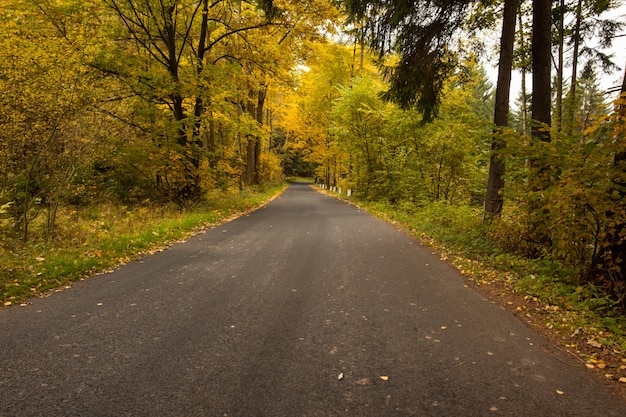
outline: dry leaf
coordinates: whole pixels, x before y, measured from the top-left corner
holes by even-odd
[[[619,382],[626,383],[626,377],[621,377],[619,380]]]
[[[585,366],[590,369],[596,368],[595,367],[594,365],[590,363],[586,363]]]
[[[344,376],[343,372],[340,372],[337,378],[339,380],[345,379],[344,378]]]
[[[556,393],[560,395],[563,395],[564,393],[564,392],[560,390],[556,390]]]
[[[380,379],[384,381],[386,381],[390,378],[387,376],[380,376]]]
[[[603,346],[600,343],[593,339],[588,339],[587,342],[587,344],[595,348],[600,348]]]

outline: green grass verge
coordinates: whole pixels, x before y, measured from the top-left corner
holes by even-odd
[[[286,185],[282,184],[262,191],[246,191],[236,194],[216,193],[207,197],[206,202],[182,211],[174,207],[151,206],[129,209],[124,207],[110,206],[91,207],[73,211],[67,210],[60,215],[58,231],[54,239],[43,239],[31,241],[27,244],[11,244],[5,243],[0,245],[0,289],[0,306],[7,306],[24,302],[27,298],[45,293],[51,290],[68,285],[72,282],[118,266],[143,254],[157,250],[184,239],[202,229],[222,222],[232,217],[249,211],[260,206],[284,190]]]

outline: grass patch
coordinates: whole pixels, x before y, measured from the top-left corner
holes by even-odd
[[[384,202],[358,201],[359,206],[382,219],[395,224],[430,246],[440,253],[442,260],[452,263],[479,291],[489,294],[494,300],[553,340],[587,367],[595,369],[607,380],[616,381],[622,388],[626,387],[626,342],[626,319],[615,301],[598,288],[590,284],[581,284],[576,272],[557,262],[543,259],[527,259],[504,251],[487,238],[489,225],[482,220],[482,212],[477,209],[441,203],[434,203],[420,207],[410,204],[392,204]]]
[[[65,208],[59,214],[57,231],[54,237],[34,239],[26,244],[4,240],[0,245],[0,263],[3,267],[0,271],[0,305],[7,306],[21,302],[29,297],[42,294],[50,290],[68,285],[72,282],[96,273],[108,270],[144,254],[166,247],[212,225],[218,224],[234,216],[258,207],[281,192],[285,186],[281,185],[264,190],[256,191],[245,190],[239,193],[213,193],[198,205],[182,210],[174,206],[146,206],[131,208],[112,205],[103,205],[74,209]]]

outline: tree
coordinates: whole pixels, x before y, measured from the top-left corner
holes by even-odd
[[[443,92],[439,118],[426,125],[421,123],[422,116],[415,110],[402,110],[395,104],[382,101],[379,94],[386,86],[375,77],[366,76],[354,79],[350,86],[341,88],[332,110],[332,122],[331,129],[336,143],[349,158],[349,169],[343,183],[361,197],[371,199],[384,199],[394,203],[410,202],[441,201],[461,203],[480,200],[484,185],[486,162],[484,158],[490,127],[489,120],[482,112],[480,106],[484,98],[485,82],[481,76],[482,72],[475,61],[469,60],[464,63],[464,70],[457,73],[447,82]]]
[[[312,53],[304,66],[300,66],[297,70],[299,80],[294,90],[284,96],[280,104],[278,124],[287,135],[286,147],[290,153],[301,153],[305,163],[311,163],[316,166],[315,173],[316,177],[328,186],[335,186],[339,178],[338,159],[340,159],[335,146],[333,136],[329,130],[331,113],[334,101],[340,96],[340,88],[350,84],[350,71],[352,59],[349,49],[341,45],[320,43],[312,45]]]
[[[604,92],[600,90],[597,75],[592,61],[587,61],[584,66],[577,83],[579,91],[575,105],[577,110],[574,114],[573,133],[579,136],[587,129],[598,119],[607,114],[607,107],[604,101]]]
[[[550,0],[533,0],[532,66],[532,135],[536,140],[550,142],[551,108],[551,18]]]
[[[162,107],[168,108],[171,116],[168,121],[164,119],[167,131],[163,132],[164,138],[173,136],[177,157],[172,158],[170,163],[179,165],[183,175],[173,189],[174,199],[181,200],[198,198],[200,191],[201,135],[202,119],[206,110],[205,102],[210,99],[210,94],[200,87],[206,67],[219,58],[211,55],[217,47],[231,37],[241,36],[245,32],[266,26],[270,23],[251,4],[226,0],[211,2],[207,0],[194,1],[190,0],[105,0],[125,29],[133,44],[123,41],[118,43],[118,54],[124,57],[127,66],[122,68],[114,61],[101,59],[94,62],[99,68],[124,80],[132,92],[141,97],[154,107],[155,112]],[[273,5],[263,4],[269,8]]]
[[[425,122],[431,121],[437,114],[444,82],[453,72],[456,67],[456,58],[452,45],[452,38],[465,17],[467,7],[471,2],[467,0],[444,0],[407,2],[402,0],[387,1],[381,0],[346,0],[341,2],[346,8],[350,21],[365,25],[364,28],[369,37],[370,46],[379,54],[383,74],[389,82],[389,87],[383,96],[405,108],[415,106],[422,114]],[[398,59],[392,64],[383,64],[383,59],[390,53],[398,53]]]
[[[556,24],[557,36],[556,43],[558,50],[557,57],[556,80],[555,114],[555,119],[554,123],[556,132],[560,132],[562,127],[562,108],[563,86],[564,56],[565,27],[564,23],[566,11],[565,4],[565,0],[559,0],[559,6],[554,10],[553,19]]]
[[[516,16],[519,0],[505,0],[500,47],[500,58],[498,68],[498,79],[496,89],[494,121],[494,129],[491,149],[490,164],[485,203],[485,211],[488,217],[498,216],[501,212],[503,205],[503,199],[505,163],[500,151],[505,147],[505,142],[502,137],[503,129],[508,126],[511,75],[513,64],[513,54],[515,39]]]
[[[515,68],[519,69],[521,76],[521,87],[520,94],[517,100],[519,114],[517,131],[525,135],[529,135],[529,120],[530,96],[527,92],[527,87],[526,78],[531,66],[531,53],[529,45],[530,43],[527,28],[528,25],[523,18],[526,13],[523,9],[524,3],[521,3],[518,15],[518,25],[519,27],[517,39],[517,46],[514,51],[514,62]]]
[[[52,23],[43,3],[32,4],[27,1],[18,1],[6,7],[0,17],[0,43],[5,57],[0,64],[0,89],[4,92],[0,98],[0,205],[7,206],[16,230],[24,241],[29,238],[31,222],[43,213],[47,214],[45,230],[50,236],[54,233],[57,211],[60,205],[73,197],[80,187],[73,187],[79,172],[93,159],[93,146],[99,135],[92,117],[92,105],[97,93],[97,80],[81,64],[81,58],[87,48],[85,44],[69,44],[65,41],[80,32],[70,26],[61,33]],[[84,23],[82,35],[86,36],[95,28]]]
[[[572,47],[572,58],[570,88],[564,101],[575,103],[577,99],[577,88],[578,66],[580,57],[588,57],[599,63],[603,70],[607,71],[616,67],[611,58],[600,50],[592,48],[586,45],[585,39],[600,39],[599,48],[610,47],[617,32],[623,27],[623,23],[607,19],[599,19],[601,14],[616,7],[620,4],[611,0],[576,0],[575,6],[570,7],[575,16],[573,26],[570,30],[571,34],[569,43]],[[564,116],[563,122],[565,135],[570,137],[573,131],[574,105],[568,103],[568,111]]]

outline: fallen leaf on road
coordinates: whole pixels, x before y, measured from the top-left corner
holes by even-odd
[[[621,377],[619,380],[619,382],[626,383],[626,377]]]
[[[556,390],[556,393],[559,395],[563,395],[564,393],[564,392],[560,390]]]
[[[380,376],[380,379],[384,381],[386,381],[390,378],[387,376]]]
[[[590,369],[596,368],[595,367],[594,365],[590,363],[586,363],[585,366]]]
[[[344,378],[344,376],[343,372],[340,372],[337,378],[339,380],[345,379]]]
[[[447,329],[447,326],[441,326],[442,331],[443,330]]]

